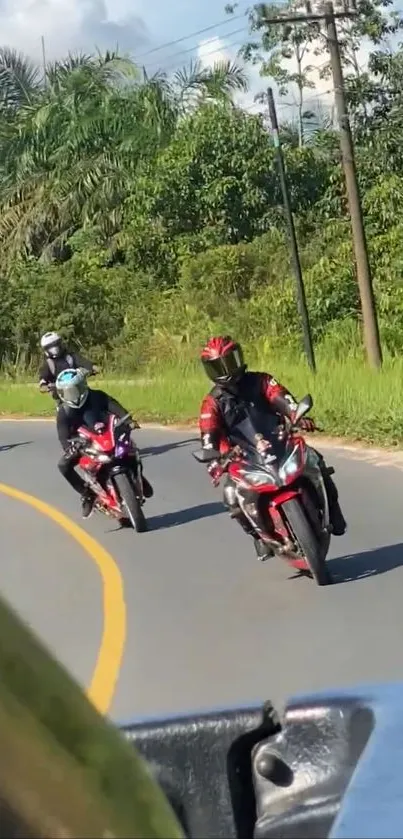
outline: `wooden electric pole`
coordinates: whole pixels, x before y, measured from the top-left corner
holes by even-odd
[[[357,10],[353,8],[335,12],[332,2],[325,2],[323,10],[312,12],[310,0],[306,0],[307,13],[298,13],[264,18],[267,24],[306,23],[317,21],[325,21],[327,41],[330,57],[333,79],[337,114],[340,131],[340,141],[342,160],[345,176],[351,222],[358,283],[361,302],[363,325],[364,341],[367,357],[371,366],[378,368],[382,365],[382,356],[374,293],[372,283],[362,209],[357,178],[353,144],[348,114],[336,26],[336,19],[351,18],[357,17]]]
[[[368,360],[372,367],[379,368],[382,364],[382,355],[375,303],[364,223],[355,162],[354,149],[349,120],[345,93],[343,76],[334,10],[332,2],[325,2],[325,20],[327,41],[329,50],[335,95],[336,108],[340,134],[340,144],[347,191],[353,238],[358,282],[362,309],[364,340]]]
[[[297,307],[301,319],[304,347],[308,363],[313,372],[316,372],[315,359],[305,292],[293,217],[287,182],[276,111],[272,88],[268,88],[267,94],[269,111],[274,145],[276,153],[286,221],[290,241],[291,253],[296,284]]]

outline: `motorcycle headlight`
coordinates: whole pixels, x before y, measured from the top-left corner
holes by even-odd
[[[246,470],[242,470],[242,473],[248,483],[254,486],[262,486],[265,484],[275,484],[276,482],[275,476],[269,473],[264,471]]]
[[[85,454],[95,457],[98,461],[103,462],[107,462],[110,460],[110,456],[104,453],[102,447],[95,441],[93,441],[90,446],[86,447]]]
[[[279,475],[281,480],[285,482],[287,478],[291,478],[299,469],[301,464],[301,456],[304,463],[306,456],[305,450],[302,454],[300,446],[295,446],[293,450],[287,459],[282,465],[279,470]]]

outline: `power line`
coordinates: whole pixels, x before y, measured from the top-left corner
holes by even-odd
[[[172,58],[182,55],[185,55],[199,49],[200,45],[199,43],[191,48],[176,53]],[[226,49],[237,46],[243,46],[244,41],[226,42],[223,45],[223,49]],[[215,46],[214,48],[204,53],[200,58],[202,60],[210,55],[220,51],[220,47]],[[167,70],[173,68],[177,68],[179,65],[176,60],[170,64],[164,64],[163,70]],[[228,34],[228,37],[235,34],[245,31],[243,27],[242,29],[235,30]],[[147,67],[160,66],[160,62],[153,62]]]
[[[315,101],[315,102],[328,95],[335,92],[334,88],[329,88],[328,90],[316,93],[311,96],[307,97],[303,97],[302,105],[305,106],[307,103]],[[278,111],[278,108],[283,106],[292,107],[298,107],[299,103],[295,102],[285,102],[283,99],[283,105],[281,104],[276,106]]]
[[[236,15],[232,15],[227,18],[205,27],[187,34],[171,41],[165,42],[145,52],[138,55],[136,59],[140,59],[171,46],[176,46],[177,44],[182,43],[190,38],[204,34],[217,28],[228,24],[235,20],[239,20],[246,17],[247,9],[245,11]],[[399,9],[394,11],[398,14],[403,14],[403,10]],[[303,16],[298,16],[298,20],[303,20]],[[336,18],[341,15],[336,14]]]
[[[200,43],[198,43],[193,46],[184,50],[179,51],[168,57],[173,59],[177,57],[177,56],[186,55],[200,48]],[[226,39],[230,37],[244,32],[246,35],[248,30],[243,27],[232,31],[226,34]],[[233,46],[239,45],[235,42],[228,42],[226,41],[224,46],[227,48]],[[205,54],[207,55],[218,51],[216,46],[211,52]],[[153,61],[150,66],[154,65],[159,64],[159,62]],[[238,41],[240,46],[245,42],[242,41]],[[164,65],[167,66],[174,66],[173,64],[171,65]]]
[[[225,34],[225,42],[223,45],[223,49],[227,50],[234,47],[241,47],[245,44],[244,40],[227,41],[227,38],[245,31],[245,35],[249,33],[243,27]],[[199,49],[201,43],[197,43],[192,47],[188,49],[176,52],[168,58],[175,58],[179,56],[188,54]],[[204,53],[200,58],[201,61],[206,58],[220,51],[220,47],[215,46],[210,50]],[[180,68],[180,64],[175,61],[171,63],[163,65],[162,69],[163,71]],[[323,67],[329,64],[329,60],[328,59],[321,64],[313,67],[313,71],[319,72]],[[159,60],[148,63],[146,69],[149,70],[155,67],[161,67]],[[256,48],[260,45],[256,43]]]
[[[256,101],[248,105],[241,105],[239,106],[243,111],[252,115],[258,115],[264,111],[267,107],[265,102]],[[317,94],[311,97],[304,99],[303,104],[304,108],[309,102],[319,102],[320,99],[336,92],[333,87],[328,90]],[[282,111],[297,107],[297,102],[284,101],[281,97],[276,106],[276,111]]]
[[[240,19],[245,17],[246,12],[229,17],[216,23],[190,33],[177,39],[163,43],[158,46],[147,51],[137,56],[138,59],[154,53],[171,46],[174,46],[193,37],[209,32],[234,20]]]

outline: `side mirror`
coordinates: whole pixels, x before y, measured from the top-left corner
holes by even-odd
[[[130,412],[129,412],[119,419],[115,415],[114,417],[114,428],[116,429],[125,424],[131,421],[132,421],[132,416]]]
[[[297,424],[301,418],[311,410],[313,406],[313,400],[310,394],[307,394],[298,404],[295,414],[294,423]]]
[[[196,452],[192,452],[193,457],[200,463],[204,463],[207,464],[211,462],[220,458],[220,452],[216,450],[213,449],[209,450],[200,450]]]

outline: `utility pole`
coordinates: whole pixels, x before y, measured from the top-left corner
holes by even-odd
[[[44,86],[46,90],[47,84],[47,66],[46,59],[45,42],[43,34],[41,37],[42,55],[42,60],[44,79]]]
[[[325,23],[327,40],[330,56],[335,94],[336,108],[340,133],[340,144],[347,191],[352,230],[358,281],[361,303],[363,321],[364,341],[368,360],[372,367],[379,368],[382,364],[382,355],[375,303],[364,223],[356,169],[353,144],[345,94],[343,76],[334,10],[332,2],[325,2]]]
[[[331,62],[337,114],[340,131],[340,141],[342,160],[345,176],[351,222],[358,283],[360,295],[363,323],[364,342],[368,361],[372,367],[379,368],[382,364],[382,356],[374,293],[372,283],[361,203],[358,185],[353,144],[348,114],[336,26],[336,19],[353,18],[358,14],[354,4],[356,0],[346,0],[351,4],[351,8],[335,12],[332,2],[325,2],[323,11],[312,12],[310,0],[306,0],[306,13],[299,13],[269,17],[265,19],[266,24],[303,23],[318,21],[325,21],[327,41]]]
[[[297,305],[302,325],[304,348],[311,371],[316,372],[316,367],[305,292],[293,217],[287,182],[276,111],[272,88],[268,88],[267,94],[272,133],[276,154],[286,220],[290,242],[291,252],[296,284]]]

